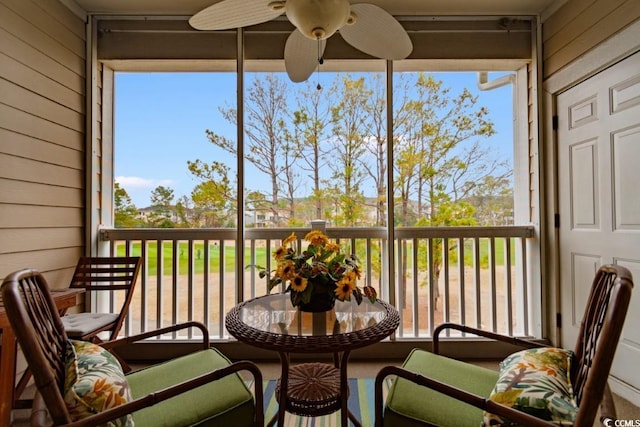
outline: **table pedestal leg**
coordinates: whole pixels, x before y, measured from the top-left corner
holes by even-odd
[[[273,426],[276,422],[278,426],[284,426],[284,419],[286,411],[287,401],[288,380],[290,364],[290,359],[288,353],[279,352],[281,363],[280,390],[278,402],[278,413],[267,423],[267,427]]]
[[[347,370],[350,351],[344,351],[340,361],[340,371],[341,393],[340,397],[341,401],[341,425],[344,427],[348,427],[348,420],[351,420],[354,426],[358,427],[362,427],[361,423],[349,409],[348,406],[349,389],[348,384],[348,374]]]
[[[303,363],[292,368],[290,362],[290,355],[286,353],[279,353],[282,365],[281,377],[276,388],[278,400],[278,411],[266,425],[270,427],[274,425],[283,426],[286,411],[303,416],[322,416],[340,410],[340,424],[344,427],[349,427],[349,420],[357,427],[362,427],[361,423],[348,408],[349,388],[347,367],[350,352],[346,350],[343,354],[334,353],[334,367],[323,363]],[[308,383],[312,388],[306,388]],[[289,384],[293,380],[293,385]]]

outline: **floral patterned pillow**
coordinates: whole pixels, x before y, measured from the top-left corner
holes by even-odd
[[[501,362],[499,378],[489,398],[494,401],[559,425],[573,425],[578,410],[570,381],[570,364],[573,355],[571,351],[557,348],[537,348],[520,351],[509,356]],[[484,412],[484,426],[507,425],[515,425],[494,414]]]
[[[131,400],[130,389],[122,369],[118,361],[110,352],[95,344],[83,341],[69,340],[66,356],[66,370],[64,390],[64,399],[73,422],[108,409],[121,405]],[[108,422],[105,426],[112,427],[134,427],[132,416],[129,414],[116,420]]]

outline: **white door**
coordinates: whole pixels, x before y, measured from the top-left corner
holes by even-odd
[[[596,270],[602,264],[615,263],[629,268],[632,273],[635,285],[622,339],[618,348],[612,374],[619,386],[628,387],[627,393],[614,386],[616,391],[635,401],[640,389],[640,323],[640,53],[639,52],[559,95],[557,99],[558,125],[558,172],[560,276],[562,319],[562,347],[573,348],[590,286]]]

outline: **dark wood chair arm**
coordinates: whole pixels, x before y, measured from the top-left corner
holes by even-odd
[[[104,348],[109,350],[117,347],[146,339],[152,337],[185,329],[194,327],[201,330],[203,337],[203,349],[206,349],[210,347],[209,333],[207,327],[200,322],[190,321],[157,329],[147,332],[119,339],[110,341],[101,342],[99,345]]]
[[[526,348],[536,348],[547,346],[543,343],[532,341],[495,333],[464,325],[453,323],[443,323],[436,327],[433,334],[433,354],[440,354],[440,336],[441,332],[447,329],[454,329],[466,333],[470,333],[479,336],[499,341]]]
[[[253,362],[247,361],[238,361],[227,366],[161,390],[149,394],[120,406],[109,409],[75,422],[62,425],[65,427],[94,427],[136,411],[153,405],[185,392],[232,374],[242,371],[248,371],[253,377],[255,385],[254,397],[255,401],[256,414],[255,427],[264,427],[262,379],[262,374],[258,367]]]
[[[542,420],[536,417],[495,402],[485,398],[435,380],[397,366],[385,366],[378,373],[375,380],[375,427],[382,427],[384,403],[382,397],[382,385],[385,378],[390,375],[394,375],[403,378],[419,385],[424,386],[451,397],[510,420],[524,426],[537,427],[546,427],[557,426],[556,424]]]
[[[604,388],[603,397],[600,406],[600,422],[602,426],[612,426],[615,424],[612,422],[607,422],[607,420],[611,420],[615,421],[617,418],[615,405],[613,395],[611,391],[608,382]]]

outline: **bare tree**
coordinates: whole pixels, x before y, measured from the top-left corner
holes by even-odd
[[[257,77],[247,91],[245,110],[246,114],[245,129],[247,142],[245,157],[255,168],[266,175],[270,181],[271,192],[267,195],[271,201],[271,210],[275,225],[280,225],[279,195],[280,191],[279,178],[293,179],[292,173],[281,175],[288,168],[282,164],[282,159],[289,159],[290,154],[285,151],[292,149],[292,145],[284,143],[287,139],[286,129],[288,121],[287,83],[275,74],[267,74],[262,77]],[[210,130],[206,130],[207,137],[211,143],[237,156],[237,143]],[[220,110],[224,118],[229,122],[237,125],[237,110],[233,108],[225,108]]]
[[[368,140],[365,146],[369,154],[370,159],[362,159],[361,164],[366,173],[373,181],[375,185],[376,194],[374,202],[374,206],[376,214],[375,224],[379,226],[386,226],[387,193],[386,195],[387,165],[387,102],[385,82],[382,74],[373,74],[370,85],[371,94],[370,101],[366,106],[366,110],[369,116],[367,134],[369,135]]]
[[[323,219],[323,210],[324,195],[321,171],[326,168],[329,161],[327,154],[327,136],[331,119],[331,111],[327,100],[333,99],[336,92],[335,84],[327,88],[318,89],[308,82],[297,98],[297,108],[293,115],[294,135],[300,150],[301,160],[298,164],[311,180],[312,192],[311,197],[315,204],[315,219]]]
[[[332,180],[335,193],[341,195],[337,201],[340,211],[333,216],[338,223],[351,226],[357,225],[362,218],[362,205],[364,198],[362,190],[362,183],[366,175],[359,162],[366,150],[368,112],[366,107],[372,94],[371,89],[367,88],[364,78],[352,79],[347,75],[342,78],[340,89],[340,100],[332,106],[333,144],[330,156],[334,160],[330,165],[332,172]]]

